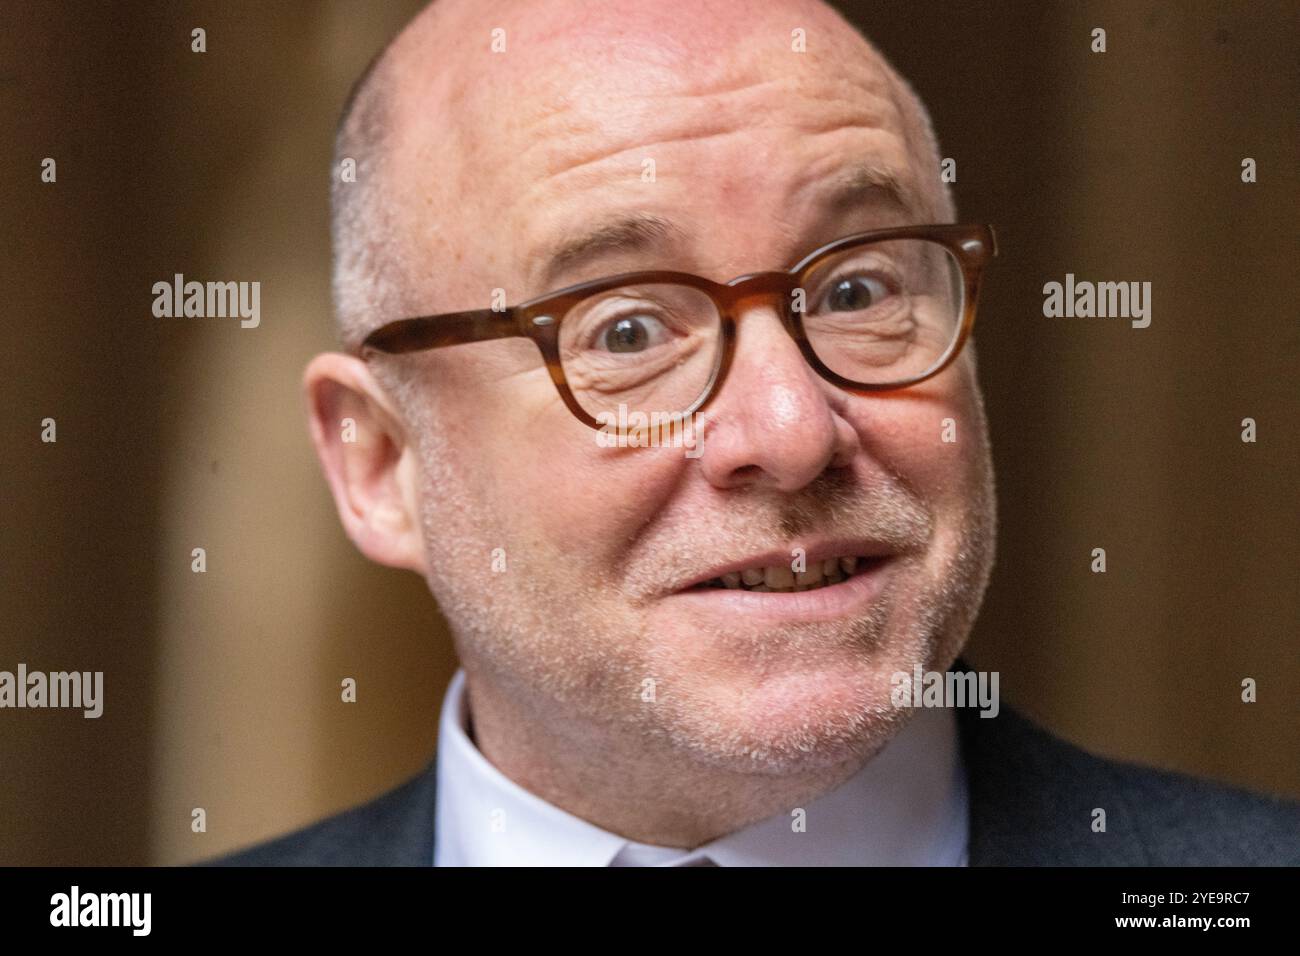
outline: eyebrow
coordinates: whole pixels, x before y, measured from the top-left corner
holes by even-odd
[[[540,286],[550,290],[559,277],[596,258],[616,253],[641,253],[651,248],[665,246],[685,239],[682,230],[670,221],[659,216],[645,213],[635,213],[621,216],[561,244],[550,256],[540,274]]]
[[[889,204],[910,215],[919,215],[925,204],[915,188],[894,170],[886,166],[867,161],[858,163],[829,180],[828,193],[823,201],[825,208],[836,208],[871,202]]]

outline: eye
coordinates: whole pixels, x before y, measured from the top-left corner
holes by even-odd
[[[831,311],[843,312],[860,311],[870,308],[889,296],[890,291],[886,284],[877,278],[859,275],[843,277],[835,282],[826,293],[823,300],[825,308]]]
[[[626,315],[611,321],[599,335],[597,345],[610,353],[635,353],[662,342],[668,332],[662,322],[653,316],[643,313]]]

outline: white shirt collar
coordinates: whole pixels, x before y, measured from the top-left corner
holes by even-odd
[[[442,707],[437,756],[435,866],[690,866],[702,856],[721,866],[967,865],[968,796],[953,710],[919,708],[893,739],[848,782],[807,804],[804,832],[794,832],[791,816],[782,812],[690,851],[635,843],[583,820],[521,788],[492,765],[469,739],[464,670],[454,675]]]

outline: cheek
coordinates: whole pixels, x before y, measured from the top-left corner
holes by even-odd
[[[932,380],[876,403],[868,399],[857,424],[868,454],[882,466],[902,477],[923,500],[939,521],[951,520],[951,515],[962,513],[979,500],[987,478],[990,460],[986,425],[982,408],[968,370],[959,364]]]
[[[482,476],[479,495],[500,533],[511,540],[533,574],[556,579],[583,567],[585,580],[593,580],[625,559],[629,544],[661,512],[679,484],[687,461],[681,448],[605,448],[598,442],[599,432],[578,421],[564,405],[544,369],[519,375],[501,383],[497,395],[509,395],[509,403],[493,397],[476,405],[478,427],[462,431],[460,441],[472,443],[473,470]]]
[[[541,539],[565,551],[565,561],[584,562],[596,569],[606,569],[615,577],[628,553],[629,547],[666,508],[680,482],[686,463],[681,451],[667,448],[602,448],[597,441],[598,433],[574,420],[561,422],[550,442],[520,450],[520,472],[537,504],[530,517],[534,531]]]

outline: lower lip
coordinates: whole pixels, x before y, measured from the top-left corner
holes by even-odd
[[[710,611],[742,616],[751,621],[791,622],[804,621],[835,621],[863,613],[877,600],[883,588],[884,579],[893,566],[893,558],[885,558],[839,583],[801,592],[756,592],[735,588],[694,588],[669,595],[669,601],[682,602],[694,611]]]

